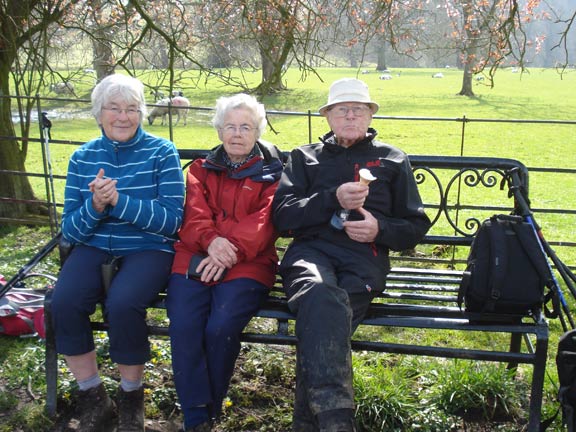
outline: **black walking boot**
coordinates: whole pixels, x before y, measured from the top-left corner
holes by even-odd
[[[119,388],[117,397],[117,401],[119,416],[118,427],[117,432],[144,432],[144,390],[141,386],[137,391],[126,392]]]
[[[183,432],[211,432],[212,430],[212,422],[208,421],[197,425],[184,430],[185,429],[180,430]]]
[[[356,432],[357,429],[354,417],[354,409],[336,409],[319,413],[317,416],[320,432]]]

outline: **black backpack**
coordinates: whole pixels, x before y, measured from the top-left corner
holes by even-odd
[[[483,222],[471,246],[466,268],[459,288],[458,301],[460,308],[464,302],[466,312],[500,313],[526,315],[541,309],[546,299],[544,287],[550,284],[552,275],[534,228],[520,216],[508,215],[495,215]]]

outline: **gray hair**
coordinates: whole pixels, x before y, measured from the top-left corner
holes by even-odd
[[[139,121],[141,123],[147,114],[147,110],[144,92],[144,87],[140,80],[133,77],[119,74],[113,74],[106,77],[96,85],[91,94],[92,108],[92,113],[99,125],[102,111],[102,107],[113,99],[119,99],[129,104],[137,104],[140,111]]]
[[[217,129],[224,127],[224,120],[227,114],[232,110],[245,108],[251,112],[255,126],[257,130],[257,134],[256,139],[259,139],[264,132],[267,124],[265,107],[255,97],[242,93],[227,97],[225,96],[219,98],[216,103],[216,110],[212,122],[213,126]]]

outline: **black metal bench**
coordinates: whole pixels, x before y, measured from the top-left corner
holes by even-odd
[[[373,303],[362,324],[366,326],[389,327],[443,332],[447,330],[488,333],[499,342],[490,347],[467,347],[450,346],[448,341],[435,346],[409,342],[376,340],[363,340],[355,336],[352,345],[355,350],[500,362],[514,369],[519,363],[532,365],[531,387],[528,431],[539,431],[548,343],[548,325],[540,310],[530,316],[506,315],[488,316],[469,313],[460,309],[457,303],[457,292],[469,247],[481,222],[495,213],[510,213],[516,207],[509,195],[506,181],[508,172],[516,169],[524,188],[528,191],[528,171],[521,162],[509,159],[479,157],[411,156],[410,160],[428,213],[433,222],[433,227],[415,251],[408,251],[393,255],[394,267],[387,279],[387,290]],[[257,314],[257,319],[271,319],[274,324],[270,331],[254,330],[251,326],[243,335],[243,342],[269,344],[294,345],[296,341],[290,322],[295,319],[288,309],[278,280],[266,303]],[[58,367],[53,331],[50,325],[50,295],[46,297],[45,311],[47,319],[46,348],[47,412],[52,415],[56,412]],[[207,150],[181,150],[180,155],[185,168],[191,160],[205,155]],[[150,323],[149,330],[151,335],[168,336],[168,327]],[[163,293],[151,308],[165,309]],[[93,330],[106,330],[106,323],[94,321]]]

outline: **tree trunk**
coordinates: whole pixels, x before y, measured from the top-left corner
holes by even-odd
[[[18,80],[12,80],[11,70],[18,56],[27,57],[27,50],[37,50],[29,55],[34,59],[31,63],[25,60],[29,69],[18,70],[18,73],[33,73],[41,71],[45,66],[36,62],[38,56],[47,45],[45,29],[54,22],[58,21],[71,4],[66,2],[22,1],[0,2],[2,22],[0,26],[0,217],[12,220],[25,219],[30,220],[30,214],[47,214],[47,206],[37,203],[25,169],[26,154],[25,145],[28,141],[26,127],[22,131],[20,141],[17,140],[11,113],[12,105],[10,98],[10,83],[19,87]],[[23,88],[17,87],[15,93],[19,94],[18,90]],[[25,87],[31,92],[32,86]],[[19,51],[25,46],[25,51]]]
[[[222,42],[222,45],[215,43],[209,46],[208,50],[208,54],[206,62],[208,68],[230,68],[232,65],[232,60],[229,51],[228,45],[224,43],[226,41],[216,41],[218,42]]]
[[[291,35],[285,35],[284,39],[277,35],[273,34],[265,34],[261,36],[259,47],[262,66],[262,80],[255,91],[259,94],[264,95],[287,89],[282,80],[285,70],[285,66],[288,60],[288,56],[293,46],[293,40]]]
[[[96,73],[98,83],[105,77],[114,73],[114,56],[112,50],[112,46],[108,36],[106,36],[104,28],[100,28],[95,31],[98,37],[92,40],[93,50],[93,66]]]
[[[0,171],[13,171],[25,174],[25,154],[15,138],[15,132],[11,116],[11,100],[5,96],[9,96],[10,66],[12,62],[5,52],[0,52],[0,137],[9,137],[0,139]],[[0,218],[21,219],[30,213],[45,214],[45,210],[36,205],[14,201],[19,200],[29,201],[35,199],[28,177],[10,173],[0,172]]]
[[[358,66],[358,61],[356,53],[354,49],[352,49],[348,51],[349,65],[352,68],[357,68]]]
[[[170,64],[170,58],[169,51],[165,44],[163,44],[161,40],[156,40],[156,45],[153,49],[154,51],[154,55],[152,59],[152,63],[155,68],[160,69],[168,69]]]
[[[280,19],[279,23],[271,28],[263,28],[258,42],[262,66],[262,81],[256,90],[259,94],[263,95],[285,90],[287,88],[282,81],[283,76],[286,70],[289,55],[294,47],[294,30],[292,19],[292,11],[280,5],[277,10]],[[268,2],[263,2],[264,7]]]
[[[474,97],[475,95],[472,88],[472,78],[473,74],[472,73],[470,63],[465,63],[464,68],[462,83],[462,87],[458,95],[466,96],[470,97]]]
[[[472,72],[473,64],[477,62],[477,48],[479,33],[478,28],[472,28],[472,25],[468,24],[463,29],[465,36],[463,43],[462,55],[464,70],[463,74],[462,87],[458,95],[471,97],[475,96],[472,87]],[[463,23],[470,23],[474,14],[472,1],[469,3],[464,3],[462,7],[463,17]]]
[[[262,81],[256,90],[259,94],[268,94],[280,91],[287,89],[286,88],[282,81],[283,71],[283,66],[285,65],[274,61],[269,52],[265,52],[265,50],[261,48],[262,74]]]
[[[377,53],[377,63],[376,70],[378,71],[382,71],[387,70],[386,61],[386,44],[385,40],[381,39],[380,43],[378,44]]]

